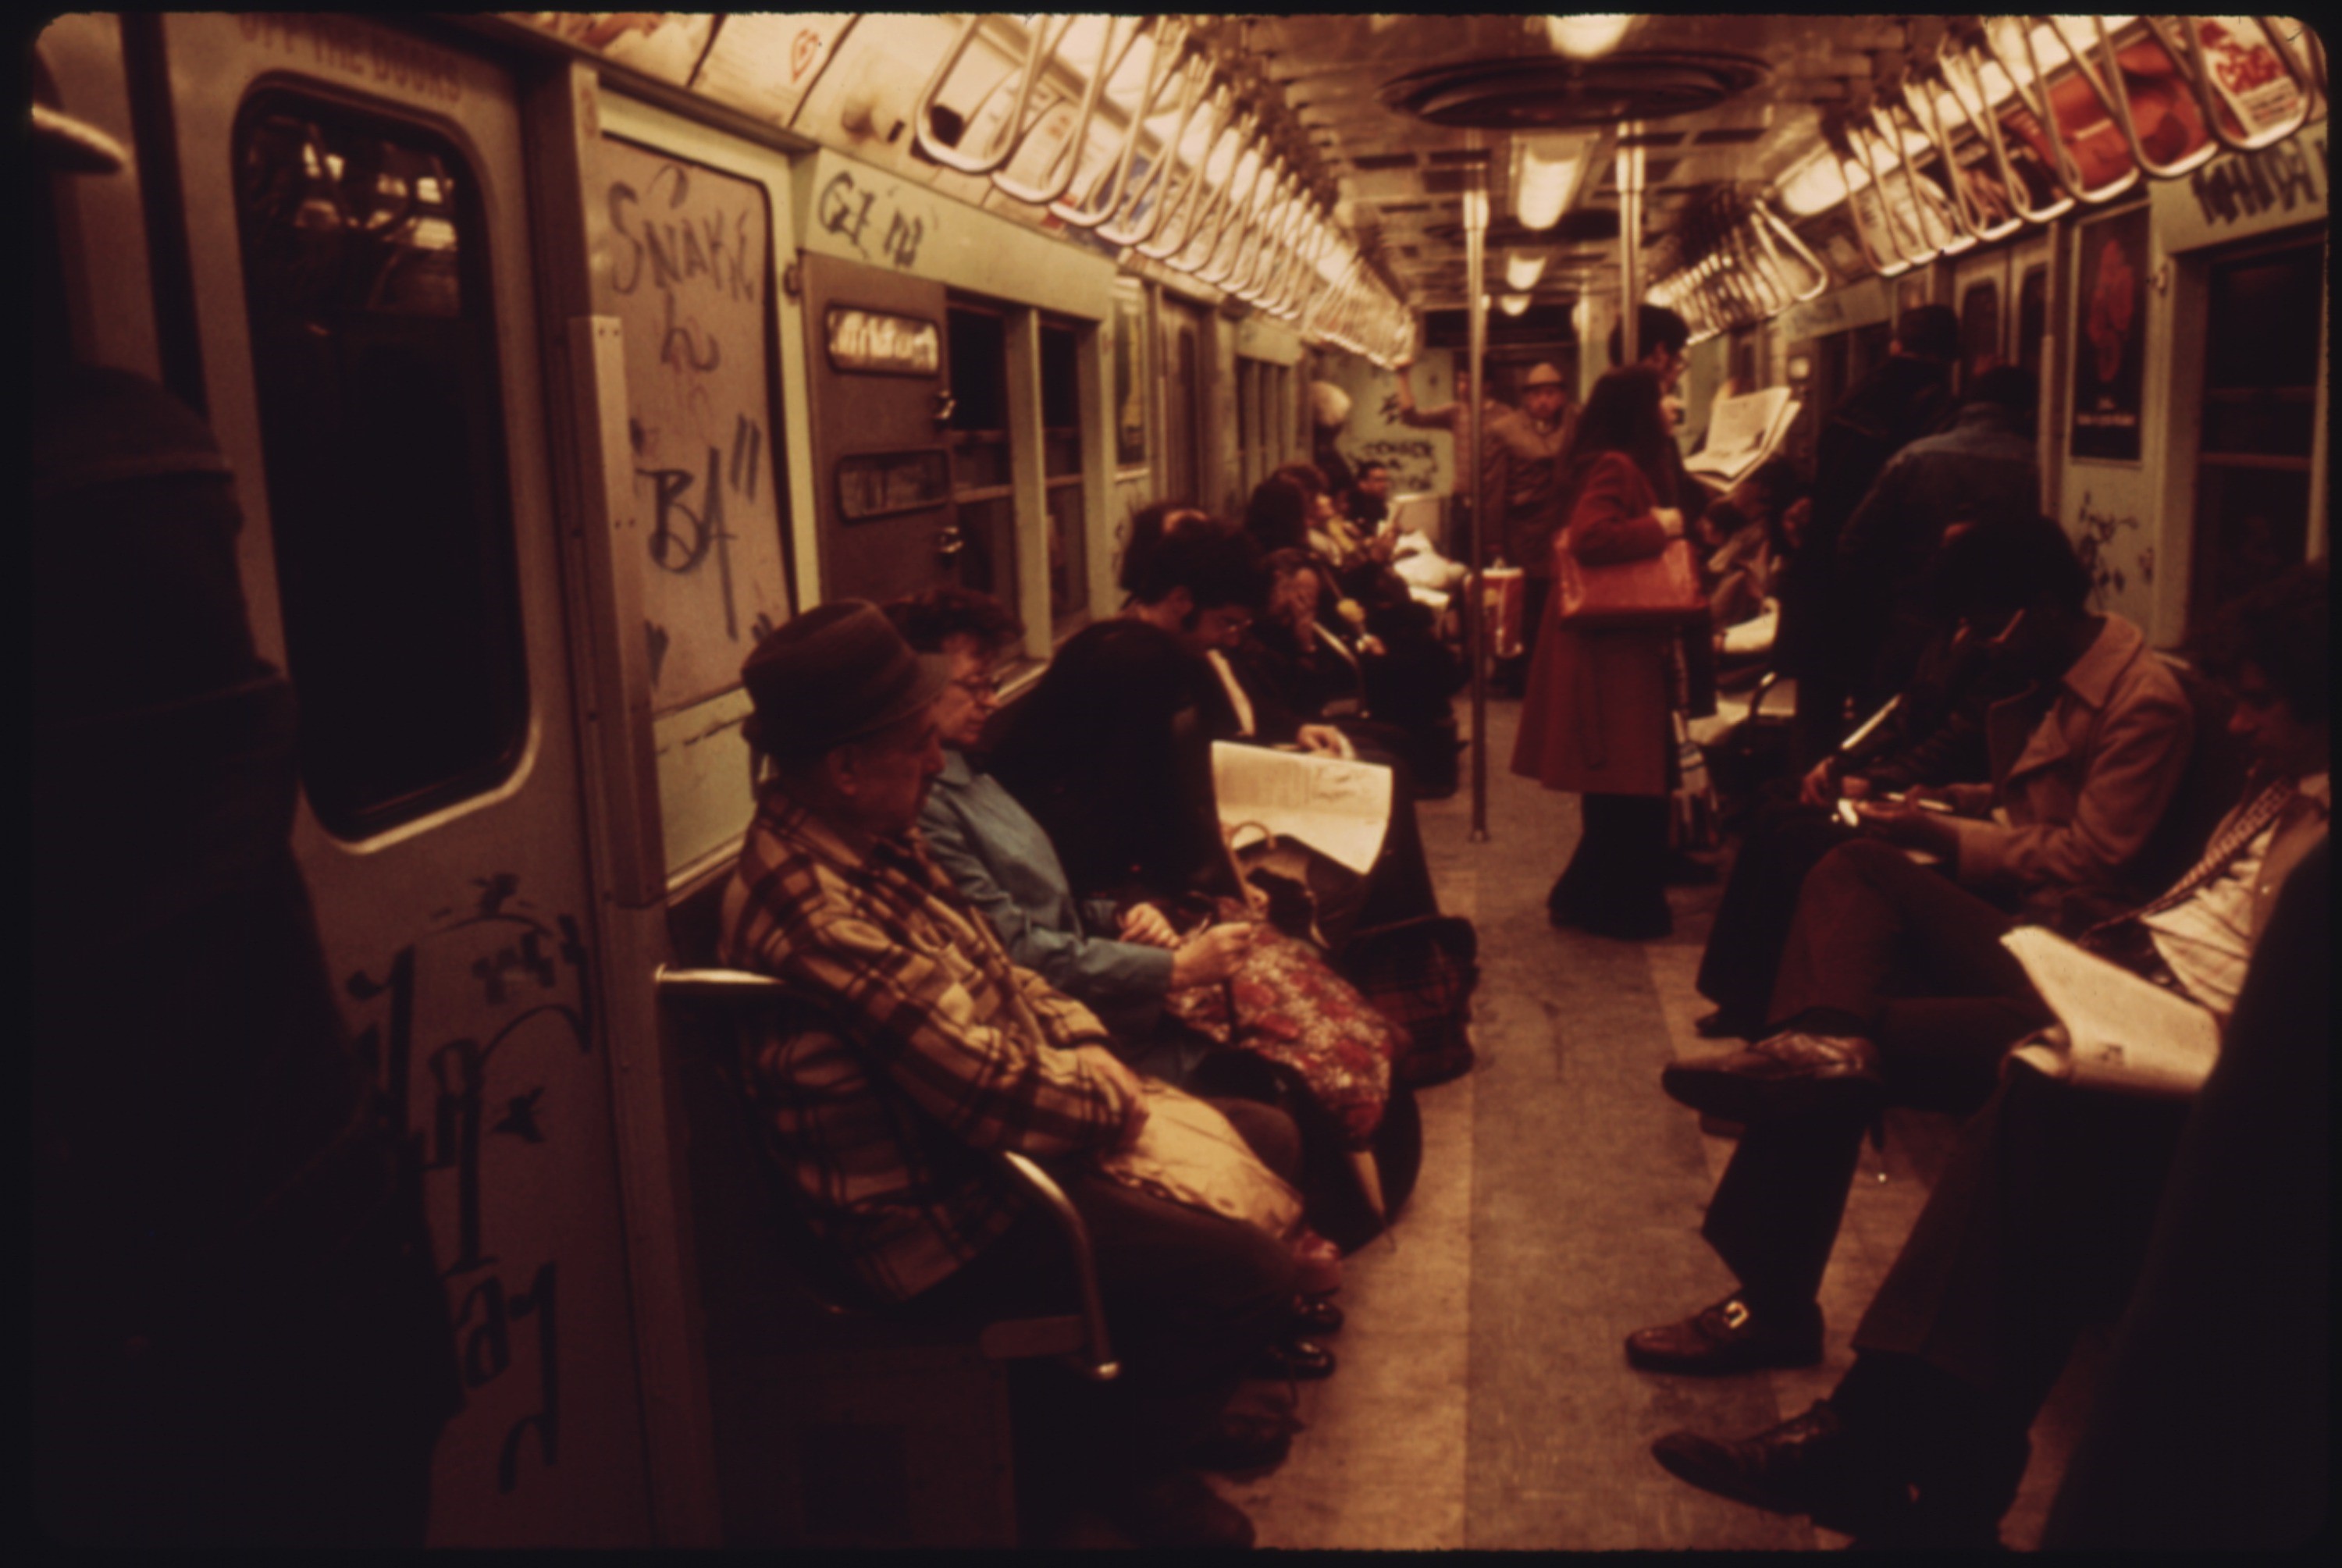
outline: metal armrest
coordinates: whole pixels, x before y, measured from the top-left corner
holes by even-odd
[[[1019,1320],[993,1323],[983,1332],[981,1343],[986,1353],[998,1359],[1079,1350],[1081,1373],[1094,1381],[1110,1381],[1118,1375],[1119,1366],[1114,1356],[1096,1274],[1095,1259],[1085,1222],[1061,1187],[1039,1164],[1020,1153],[1003,1151],[1003,1166],[1039,1202],[1065,1238],[1074,1264],[1081,1307],[1080,1317]],[[1063,1343],[1068,1328],[1079,1334],[1074,1345]]]
[[[997,1321],[983,1327],[978,1343],[985,1355],[996,1360],[1049,1355],[1070,1355],[1085,1376],[1102,1383],[1118,1375],[1096,1280],[1094,1254],[1084,1222],[1058,1183],[1026,1155],[1004,1150],[999,1156],[1002,1174],[1036,1199],[1066,1242],[1080,1296],[1077,1314]],[[798,1004],[798,998],[784,981],[760,973],[724,968],[679,968],[662,964],[655,971],[655,987],[661,999],[716,1004],[737,1016],[754,1007],[778,1008]]]

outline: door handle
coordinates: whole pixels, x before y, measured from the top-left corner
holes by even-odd
[[[938,530],[935,537],[935,551],[937,555],[947,560],[955,556],[964,549],[966,542],[963,533],[955,524]]]
[[[941,424],[948,422],[956,411],[956,398],[948,389],[940,388],[934,394],[933,418],[936,424]]]

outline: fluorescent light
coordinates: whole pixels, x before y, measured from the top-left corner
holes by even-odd
[[[1500,308],[1506,316],[1518,316],[1525,313],[1531,302],[1531,296],[1525,293],[1507,293],[1500,299]]]
[[[1848,193],[1847,181],[1835,155],[1825,145],[1783,179],[1777,188],[1781,205],[1793,215],[1803,218],[1822,212],[1847,199]]]
[[[1526,253],[1514,252],[1508,255],[1506,265],[1506,280],[1510,288],[1516,291],[1525,291],[1533,287],[1544,271],[1547,256],[1543,253]]]
[[[1531,230],[1547,229],[1558,221],[1570,195],[1579,163],[1575,156],[1555,156],[1525,141],[1519,145],[1514,198],[1515,215],[1524,226]]]
[[[1618,45],[1635,18],[1627,15],[1575,15],[1546,16],[1546,28],[1550,44],[1558,52],[1572,58],[1586,59],[1606,54]]]

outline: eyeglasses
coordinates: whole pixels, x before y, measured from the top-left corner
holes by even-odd
[[[996,676],[969,676],[953,679],[952,684],[976,699],[996,699],[1002,683]]]

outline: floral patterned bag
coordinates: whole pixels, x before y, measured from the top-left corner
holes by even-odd
[[[1198,985],[1174,990],[1166,999],[1166,1014],[1206,1037],[1291,1068],[1302,1078],[1314,1098],[1337,1119],[1349,1148],[1365,1149],[1380,1123],[1390,1091],[1393,1064],[1407,1046],[1406,1033],[1378,1012],[1309,944],[1265,925],[1258,927],[1234,974],[1222,985]]]

